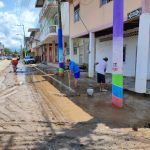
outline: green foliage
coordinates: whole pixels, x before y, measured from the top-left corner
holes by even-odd
[[[25,58],[26,54],[26,50],[27,49],[23,48],[22,53],[22,57]]]
[[[13,53],[10,49],[6,48],[4,50],[5,55],[12,55]]]

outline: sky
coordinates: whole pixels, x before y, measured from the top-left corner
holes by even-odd
[[[37,0],[0,0],[0,42],[5,45],[4,46],[13,50],[19,50],[22,44],[23,47],[24,34],[23,33],[23,26],[16,26],[19,25],[24,25],[25,29],[25,35],[28,36],[31,34],[28,31],[29,28],[33,28],[38,26],[38,21],[39,11],[41,11],[37,8],[35,8],[35,1]]]

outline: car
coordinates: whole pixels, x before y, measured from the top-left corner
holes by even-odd
[[[4,60],[6,58],[4,56],[0,56],[0,60]]]
[[[7,58],[6,56],[7,60],[12,60],[12,56],[7,56]]]
[[[24,60],[23,60],[25,64],[34,64],[36,62],[34,57],[30,56],[25,56]]]

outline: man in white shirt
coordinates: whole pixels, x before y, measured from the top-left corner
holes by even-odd
[[[106,56],[104,59],[103,57],[103,61],[102,59],[99,63],[98,62],[96,67],[97,77],[97,81],[100,85],[100,92],[104,92],[108,91],[104,88],[105,86],[105,74],[107,67],[107,63],[108,59]]]

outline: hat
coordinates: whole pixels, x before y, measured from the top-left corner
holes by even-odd
[[[103,60],[108,61],[108,58],[106,57],[104,57]]]

